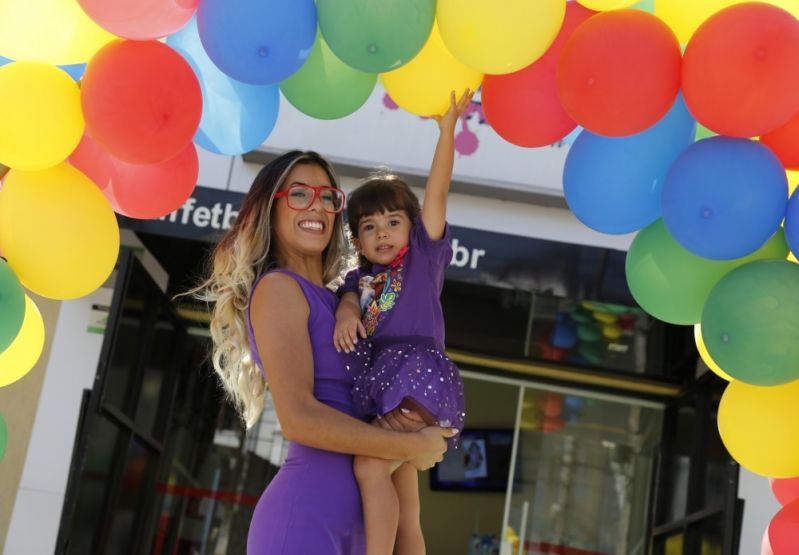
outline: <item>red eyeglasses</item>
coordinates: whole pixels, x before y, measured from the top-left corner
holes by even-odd
[[[330,213],[338,213],[343,210],[345,202],[345,193],[339,189],[327,186],[315,186],[299,183],[292,183],[287,190],[278,192],[274,196],[280,198],[286,197],[289,208],[300,211],[308,209],[314,202],[316,198],[320,199],[324,211]]]

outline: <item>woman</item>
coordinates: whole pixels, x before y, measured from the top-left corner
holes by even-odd
[[[377,426],[362,422],[351,401],[352,375],[332,343],[337,298],[325,285],[339,276],[347,246],[341,213],[345,201],[330,164],[316,153],[293,151],[281,156],[263,168],[254,181],[233,226],[214,251],[212,273],[201,289],[203,298],[215,303],[211,325],[214,348],[213,362],[225,388],[249,426],[260,415],[267,378],[284,436],[291,442],[287,459],[256,506],[248,538],[248,554],[325,554],[360,555],[364,552],[363,523],[360,496],[352,471],[352,454],[407,461],[418,469],[426,469],[442,459],[452,429],[430,426],[411,433],[398,431],[417,428],[415,420],[401,413],[387,415]]]

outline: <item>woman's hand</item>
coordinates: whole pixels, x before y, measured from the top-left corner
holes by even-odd
[[[427,470],[443,459],[443,456],[447,449],[446,439],[452,437],[458,433],[457,429],[434,426],[427,426],[414,434],[418,439],[418,446],[414,451],[415,454],[407,461],[418,470]]]
[[[334,333],[334,345],[338,352],[343,351],[347,353],[353,352],[358,341],[358,337],[366,338],[366,331],[359,317],[347,311],[339,311],[336,316],[336,323]]]
[[[441,131],[453,131],[458,120],[463,114],[470,104],[473,96],[474,92],[467,88],[456,103],[456,95],[455,91],[451,91],[450,105],[448,111],[442,115],[434,115],[433,117],[437,122]]]

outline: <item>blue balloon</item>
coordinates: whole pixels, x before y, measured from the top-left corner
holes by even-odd
[[[717,136],[698,141],[679,156],[666,177],[662,193],[663,219],[671,234],[682,246],[695,254],[710,259],[725,260],[743,257],[760,248],[777,230],[785,214],[788,186],[785,172],[778,158],[765,146],[752,140]]]
[[[565,313],[560,312],[557,316],[556,322],[550,340],[551,346],[562,349],[570,349],[576,346],[578,342],[577,327],[574,321]]]
[[[785,216],[784,229],[785,235],[789,248],[795,257],[799,257],[799,188],[797,188],[792,195],[788,204]]]
[[[252,150],[263,143],[272,131],[276,123],[279,109],[279,89],[277,85],[253,85],[235,81],[217,68],[206,54],[199,37],[196,18],[194,18],[179,31],[167,38],[167,43],[186,59],[196,74],[201,87],[203,102],[202,118],[194,139],[197,145],[213,153],[228,155],[238,155]]]
[[[262,85],[275,84],[297,71],[309,56],[315,40],[317,24],[317,16],[314,0],[200,0],[197,12],[197,21],[200,37],[207,54],[217,67],[232,78],[245,83]]]
[[[584,129],[579,125],[567,135],[561,139],[561,142],[568,145],[572,145],[580,134]]]
[[[79,64],[64,65],[58,66],[59,67],[66,72],[76,81],[80,81],[85,71],[87,64],[83,63]]]
[[[688,111],[680,94],[669,112],[658,122],[642,132],[624,137],[604,137],[586,130],[580,133],[568,152],[564,172],[564,194],[568,205],[578,219],[592,229],[609,234],[623,234],[641,229],[661,217],[660,196],[662,184],[670,166],[680,153],[694,141],[696,122]]]
[[[13,60],[0,56],[0,66],[2,66],[12,62]]]

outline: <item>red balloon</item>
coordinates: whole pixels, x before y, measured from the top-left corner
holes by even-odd
[[[578,27],[564,45],[557,66],[557,87],[560,100],[567,113],[578,123],[590,131],[607,136],[626,136],[642,131],[660,120],[668,111],[676,98],[680,85],[681,57],[679,44],[676,37],[669,27],[654,15],[638,10],[625,9],[604,12],[591,17]]]
[[[799,111],[799,21],[785,10],[764,3],[744,3],[721,10],[703,23],[692,37],[686,49],[683,67],[683,89],[686,102],[691,112],[702,125],[719,134],[744,138],[766,134],[785,124]]]
[[[180,29],[191,19],[197,8],[198,0],[78,0],[81,7],[96,23],[110,32],[121,37],[140,40],[159,38],[169,35]]]
[[[781,509],[772,519],[768,527],[768,538],[772,551],[774,555],[795,555],[799,541],[799,501],[794,501]]]
[[[760,141],[769,147],[778,157],[786,169],[799,170],[799,112],[792,119],[782,126],[760,137]]]
[[[525,147],[538,147],[548,145],[565,137],[576,127],[576,123],[564,110],[558,97],[555,77],[558,57],[566,40],[581,23],[596,13],[571,1],[567,6],[564,21],[557,37],[545,54],[532,64],[516,72],[502,75],[485,75],[481,91],[481,99],[486,118],[496,132],[510,143]]]
[[[789,504],[795,500],[799,499],[799,477],[795,478],[779,479],[768,478],[769,480],[772,491],[779,502],[782,506]]]
[[[116,40],[103,47],[88,64],[81,83],[82,105],[88,130],[92,137],[116,158],[136,164],[155,163],[174,158],[190,143],[200,121],[202,101],[199,83],[192,69],[180,55],[169,47],[157,41],[134,41]]]
[[[116,212],[128,217],[143,219],[159,218],[179,208],[192,193],[196,184],[199,171],[198,157],[195,146],[191,142],[174,158],[160,163],[140,165],[130,163],[117,159],[106,151],[88,135],[84,134],[81,142],[69,158],[69,162],[89,177],[102,191]]]

